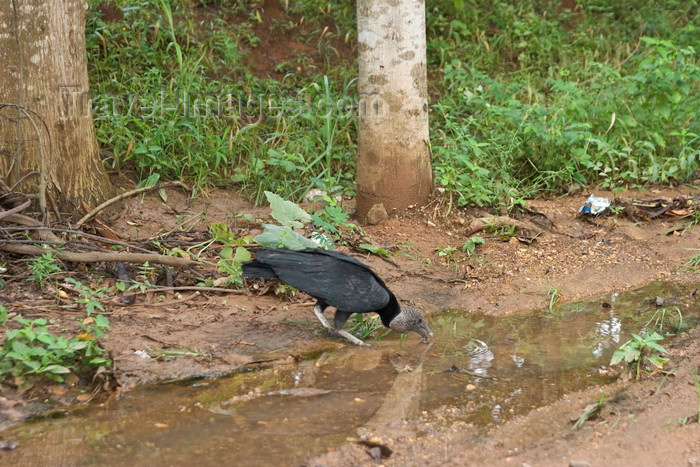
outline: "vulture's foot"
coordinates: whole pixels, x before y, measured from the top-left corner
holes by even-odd
[[[370,345],[364,342],[343,329],[337,329],[329,324],[322,312],[321,306],[317,304],[314,308],[314,312],[321,323],[329,332],[334,333],[345,338],[354,344],[359,346],[363,346],[370,347]]]

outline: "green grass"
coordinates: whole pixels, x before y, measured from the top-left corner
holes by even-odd
[[[475,205],[512,209],[519,200],[544,192],[563,192],[576,185],[592,185],[615,190],[651,184],[693,180],[700,166],[698,23],[690,2],[579,1],[575,13],[562,8],[559,1],[531,2],[501,0],[494,2],[427,2],[428,69],[431,98],[431,139],[436,184],[443,187],[458,206]],[[189,2],[172,0],[116,1],[117,6],[127,9],[121,22],[107,22],[96,12],[97,0],[90,0],[87,28],[89,72],[96,108],[97,135],[102,146],[114,149],[115,162],[133,167],[142,179],[152,176],[187,179],[198,189],[213,185],[238,187],[258,204],[267,190],[298,201],[310,187],[354,195],[356,127],[351,103],[356,102],[356,65],[339,59],[355,54],[354,2],[343,0],[289,2],[289,14],[269,21],[270,12],[252,11],[246,2]],[[263,60],[269,48],[256,33],[260,24],[317,52],[313,64],[308,53],[293,53],[274,68],[287,73],[279,80],[257,77],[246,67],[247,60]],[[268,118],[259,118],[262,106]],[[204,109],[208,98],[211,112]]]

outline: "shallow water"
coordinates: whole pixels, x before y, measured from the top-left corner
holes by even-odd
[[[372,349],[348,347],[333,352],[308,355],[304,359],[238,373],[225,378],[196,380],[183,384],[148,385],[124,394],[118,402],[106,407],[69,407],[33,418],[3,432],[3,438],[21,443],[17,450],[0,454],[0,463],[10,465],[213,465],[297,465],[355,436],[366,427],[392,433],[396,421],[418,417],[422,412],[447,405],[452,417],[487,427],[559,399],[563,394],[613,380],[606,368],[613,351],[628,339],[631,332],[639,333],[658,309],[653,301],[657,295],[670,302],[664,330],[670,330],[679,323],[675,306],[681,311],[684,326],[694,324],[700,317],[700,304],[686,289],[670,284],[654,284],[636,291],[563,306],[554,313],[544,311],[498,318],[451,309],[428,317],[436,338],[430,346],[422,343],[416,334],[401,341],[395,334],[374,343]]]

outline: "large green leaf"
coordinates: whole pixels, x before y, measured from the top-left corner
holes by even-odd
[[[263,224],[264,232],[255,237],[254,241],[264,247],[271,248],[286,248],[296,250],[300,250],[306,248],[316,248],[320,245],[312,240],[308,239],[297,233],[287,226],[280,226],[269,224]]]
[[[282,224],[284,226],[295,228],[301,228],[307,222],[311,222],[312,219],[310,215],[296,204],[290,201],[286,200],[271,192],[265,190],[265,194],[270,204],[272,217]]]

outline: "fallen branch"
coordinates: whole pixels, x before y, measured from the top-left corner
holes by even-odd
[[[42,230],[53,232],[59,232],[65,234],[70,234],[80,236],[98,241],[98,242],[122,246],[128,248],[146,253],[152,253],[152,251],[129,243],[107,238],[102,236],[91,234],[81,231],[69,229],[40,226],[24,226],[22,227],[5,227],[0,229],[9,232],[15,231]],[[41,243],[45,242],[51,244],[64,244],[64,242],[52,242],[45,240]],[[21,243],[37,243],[36,241],[28,240],[26,241],[21,241]],[[16,240],[12,240],[12,242],[20,242]]]
[[[33,218],[21,214],[13,213],[5,216],[5,221],[25,226],[36,227],[39,231],[39,235],[41,240],[60,243],[64,242],[39,221]]]
[[[218,287],[198,286],[179,286],[167,287],[155,287],[142,290],[138,289],[130,290],[126,291],[125,294],[141,294],[156,293],[170,291],[184,291],[207,292],[232,293],[233,294],[247,294],[248,292],[244,289],[227,289]],[[175,303],[180,303],[183,301],[181,300]]]
[[[143,263],[147,262],[166,265],[174,267],[196,267],[201,266],[201,263],[187,259],[157,254],[118,252],[76,252],[56,250],[51,250],[55,257],[59,259],[71,262],[87,263],[98,262],[116,262]],[[5,243],[0,245],[0,250],[2,250],[17,254],[39,256],[47,250],[32,245],[12,244]]]
[[[135,189],[121,194],[104,202],[95,208],[78,221],[74,228],[79,229],[85,222],[89,220],[102,210],[111,205],[125,198],[149,191],[174,186],[179,186],[186,190],[190,189],[187,185],[180,181],[174,181],[170,182],[165,182],[152,186]]]
[[[24,203],[9,210],[4,211],[0,211],[0,219],[10,216],[13,214],[17,213],[27,208],[31,204],[31,200],[28,200],[24,202]]]

